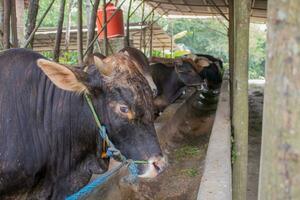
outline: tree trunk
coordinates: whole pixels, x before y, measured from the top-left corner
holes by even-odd
[[[72,15],[72,8],[74,4],[74,0],[70,0],[69,3],[68,10],[68,14],[66,27],[65,42],[65,50],[68,51],[70,40],[70,31],[71,27]]]
[[[24,0],[16,0],[16,5],[17,23],[17,27],[19,46],[22,46],[23,42],[24,44],[25,36],[25,31],[24,22],[25,24],[24,15]]]
[[[82,65],[83,63],[83,43],[82,38],[83,40],[82,33],[82,0],[78,0],[78,12],[77,29],[77,43],[78,57],[78,61],[79,65]]]
[[[88,47],[92,41],[95,35],[95,29],[97,16],[97,12],[99,5],[100,0],[95,0],[92,11],[90,17],[90,23],[88,27],[87,41],[87,45],[86,46]],[[90,56],[91,55],[93,51],[93,47],[92,47],[87,50],[87,56]]]
[[[9,0],[4,0],[4,15],[3,32],[3,43],[4,49],[9,49],[10,47],[10,22],[11,6],[11,1]]]
[[[26,23],[26,31],[25,38],[27,41],[29,37],[34,29],[36,24],[36,20],[38,13],[39,4],[39,0],[30,0],[29,4],[28,13],[28,17]],[[32,48],[34,39],[33,38],[30,42],[30,45]]]
[[[54,58],[53,56],[54,61],[58,62],[59,61],[60,49],[61,40],[62,34],[63,25],[64,17],[65,4],[66,0],[61,0],[60,7],[59,19],[58,20],[57,31],[55,39],[54,56]]]
[[[300,53],[299,49],[300,45],[300,20],[299,16],[300,10],[300,6],[299,1],[287,0],[273,0],[268,2],[268,19],[267,54],[266,79],[264,99],[262,140],[259,183],[259,200],[292,200],[300,199],[300,131],[300,91],[299,93],[300,83],[299,79],[300,75]]]
[[[12,44],[14,48],[17,48],[18,46],[18,40],[17,25],[16,8],[16,3],[15,1],[17,0],[11,0],[11,24],[12,40]]]
[[[234,54],[233,87],[233,113],[232,126],[233,124],[234,145],[236,152],[236,159],[233,165],[233,200],[245,200],[247,192],[247,172],[248,150],[248,61],[249,51],[248,53],[249,45],[249,28],[251,1],[249,0],[234,0],[234,25],[235,39]]]

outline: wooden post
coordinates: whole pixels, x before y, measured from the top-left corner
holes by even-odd
[[[78,64],[81,65],[83,64],[83,43],[82,38],[83,40],[82,33],[82,0],[78,0],[78,8],[77,25],[77,42],[78,58]]]
[[[107,26],[105,26],[104,29],[104,36],[103,41],[104,51],[104,55],[107,56],[108,56],[108,43],[107,30]],[[103,23],[107,24],[108,22],[107,23],[106,8],[106,0],[103,0]]]
[[[12,42],[12,46],[15,48],[19,47],[18,46],[18,41],[17,24],[16,7],[16,0],[11,0],[11,28]]]
[[[70,33],[72,18],[72,8],[74,4],[74,0],[69,0],[68,9],[68,13],[66,25],[65,41],[65,50],[68,51],[70,40]]]
[[[251,0],[234,0],[234,21],[235,43],[234,54],[233,87],[233,117],[232,121],[234,138],[234,143],[236,151],[236,159],[233,165],[233,200],[245,200],[247,192],[247,172],[248,150],[248,60],[249,38],[249,32],[250,10]]]
[[[86,4],[85,2],[86,8],[86,17],[87,15],[86,20],[86,26],[89,27],[90,26],[90,22],[91,10],[91,0],[86,0]]]
[[[229,5],[229,28],[228,32],[229,50],[229,68],[230,76],[229,80],[230,86],[230,109],[231,119],[232,117],[233,109],[232,111],[233,105],[233,79],[234,61],[234,37],[235,39],[234,30],[234,0],[230,0],[228,1]]]
[[[16,8],[17,26],[18,38],[19,46],[22,46],[23,42],[24,44],[25,36],[25,29],[24,22],[25,24],[24,15],[24,0],[16,0]]]
[[[264,99],[262,141],[259,184],[259,200],[266,200],[283,199],[287,200],[300,199],[300,132],[300,92],[299,94],[300,83],[299,79],[300,75],[300,39],[300,20],[299,16],[300,10],[300,5],[298,1],[288,0],[273,0],[268,2],[268,23],[267,52],[266,81]]]
[[[152,57],[153,51],[152,53],[153,49],[153,25],[154,17],[154,13],[153,11],[151,19],[150,32],[150,43],[149,52],[149,56]]]
[[[57,29],[56,37],[55,38],[55,42],[54,53],[53,60],[57,62],[59,61],[60,51],[60,47],[62,35],[62,30],[63,26],[64,16],[65,4],[66,0],[61,0],[60,5],[60,10],[58,22]]]
[[[29,4],[28,13],[28,17],[26,23],[26,30],[25,39],[28,40],[31,34],[35,28],[36,20],[38,14],[39,0],[30,0]],[[30,46],[32,47],[33,42],[33,38],[31,41],[30,39]],[[26,46],[24,45],[26,48],[27,46],[26,44]]]
[[[11,4],[10,0],[4,0],[4,16],[3,33],[3,41],[4,49],[9,49],[10,47],[10,19],[11,7],[10,3]]]
[[[90,17],[90,23],[88,28],[87,41],[87,55],[90,56],[88,55],[92,54],[93,50],[93,46],[90,46],[92,47],[88,49],[88,47],[92,41],[95,35],[95,29],[97,16],[97,12],[99,5],[100,0],[95,0],[94,4],[92,6],[92,11]]]
[[[139,48],[142,52],[143,42],[143,24],[144,26],[143,22],[144,24],[144,19],[145,5],[144,1],[142,0],[143,4],[142,2],[142,10],[141,23],[140,38],[140,46]]]
[[[127,14],[126,29],[126,41],[125,45],[128,46],[130,46],[130,29],[129,31],[130,25],[130,15],[132,3],[132,0],[130,0],[129,3],[128,11],[127,11],[128,13]]]

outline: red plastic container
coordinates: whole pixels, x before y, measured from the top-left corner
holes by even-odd
[[[122,10],[118,10],[117,12],[112,18],[107,25],[108,38],[119,37],[124,36],[124,31],[123,14]],[[107,21],[108,21],[117,8],[111,3],[108,3],[106,7],[106,17]],[[98,35],[99,33],[99,32],[102,28],[103,20],[103,11],[101,7],[99,10],[98,8],[97,15],[99,20],[96,20],[98,31]],[[99,36],[100,40],[104,38],[104,31],[102,31]],[[100,24],[99,22],[100,19]]]

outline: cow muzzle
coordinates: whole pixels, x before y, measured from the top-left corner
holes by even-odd
[[[148,164],[138,166],[140,174],[139,175],[140,178],[153,178],[160,174],[160,173],[164,171],[167,166],[167,160],[165,157],[159,156],[154,156],[156,157],[152,157],[148,160]]]

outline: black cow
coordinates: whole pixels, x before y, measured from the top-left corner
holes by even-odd
[[[185,86],[195,86],[203,84],[203,80],[198,74],[197,69],[193,62],[189,59],[181,59],[176,61],[174,67],[167,66],[161,63],[156,63],[151,65],[150,70],[151,68],[151,75],[155,84],[156,84],[158,91],[157,96],[154,100],[154,105],[156,114],[164,110],[167,106],[175,101],[182,93]]]
[[[198,72],[202,79],[204,79],[206,83],[208,89],[213,90],[220,88],[222,81],[223,63],[221,60],[210,55],[204,54],[196,54],[192,55],[188,55],[191,56],[196,65],[201,66],[200,69],[198,66],[199,71]]]
[[[121,52],[127,55],[131,58],[133,62],[135,62],[138,67],[139,65],[138,69],[140,69],[140,71],[146,79],[153,92],[153,95],[156,96],[157,94],[157,88],[155,83],[154,82],[150,73],[150,68],[148,59],[145,55],[144,53],[137,49],[132,47],[126,47],[122,49],[118,52]]]
[[[69,68],[46,59],[40,54],[24,49],[12,49],[0,53],[0,199],[15,199],[21,197],[29,199],[62,199],[76,191],[88,183],[92,174],[102,172],[100,165],[102,161],[100,154],[102,141],[99,137],[98,129],[91,112],[84,98],[83,93],[90,93],[96,110],[103,124],[107,127],[109,136],[118,149],[128,158],[142,160],[149,160],[150,164],[140,167],[140,174],[144,177],[155,177],[166,165],[157,138],[153,122],[153,106],[151,90],[145,79],[127,55],[117,54],[104,59],[103,62],[96,60],[95,65],[88,66],[86,72],[76,68]]]

